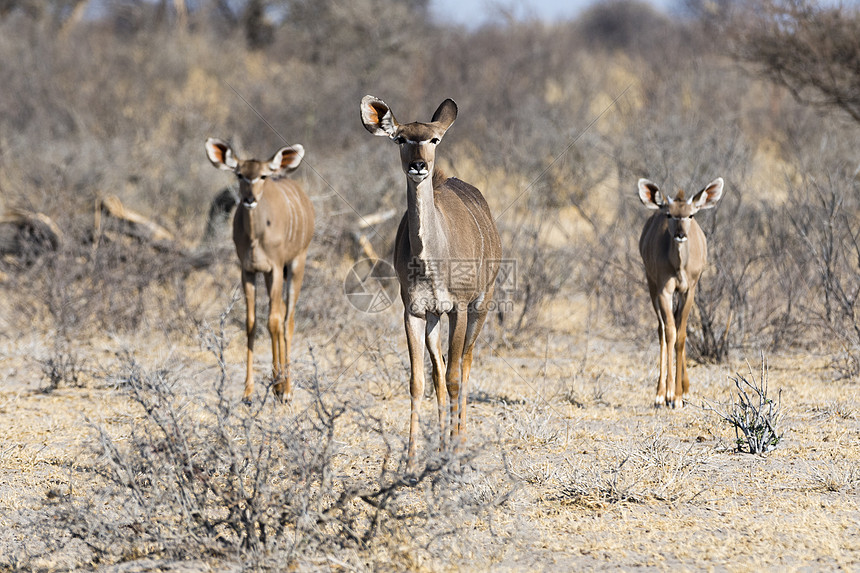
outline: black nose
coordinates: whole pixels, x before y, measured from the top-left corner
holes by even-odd
[[[427,165],[425,161],[421,160],[416,160],[418,161],[413,161],[410,165],[410,170],[414,170],[419,172],[427,170]]]

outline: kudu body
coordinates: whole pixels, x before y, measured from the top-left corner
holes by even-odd
[[[291,395],[290,351],[295,322],[295,309],[303,279],[307,250],[314,232],[314,208],[298,182],[278,177],[297,168],[303,158],[304,150],[300,144],[282,148],[269,160],[240,160],[229,145],[221,140],[209,138],[205,145],[208,158],[218,168],[234,172],[239,180],[240,201],[233,219],[233,238],[240,264],[246,304],[247,367],[243,400],[249,401],[254,387],[253,366],[255,323],[256,273],[263,273],[270,301],[268,325],[272,343],[272,366],[275,396],[288,401]],[[282,295],[286,283],[286,302]]]
[[[486,317],[501,259],[501,241],[487,203],[478,189],[458,179],[444,177],[435,166],[436,147],[457,116],[457,105],[449,98],[439,106],[430,123],[398,124],[386,103],[372,96],[365,96],[361,103],[361,115],[364,126],[373,135],[389,137],[399,148],[402,169],[406,175],[407,210],[400,224],[395,242],[394,263],[399,280],[411,369],[410,383],[411,409],[408,455],[408,470],[414,470],[420,404],[424,390],[424,344],[430,354],[443,446],[446,440],[446,420],[450,417],[450,435],[455,447],[465,438],[467,392],[474,346]],[[444,314],[449,317],[449,343],[447,363],[443,361],[439,318]]]
[[[681,190],[674,199],[664,196],[655,184],[643,178],[638,181],[639,198],[647,208],[657,210],[647,221],[640,237],[639,250],[644,264],[651,300],[658,319],[658,334],[660,345],[659,375],[655,402],[656,406],[664,405],[675,407],[683,407],[683,397],[689,390],[685,348],[687,321],[694,299],[696,287],[707,261],[707,244],[705,235],[693,217],[699,210],[712,208],[723,194],[723,178],[718,178],[689,199]],[[673,376],[673,349],[677,365]],[[673,301],[677,292],[677,302]]]

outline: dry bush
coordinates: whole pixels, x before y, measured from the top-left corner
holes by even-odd
[[[761,455],[775,449],[782,439],[784,433],[780,427],[782,415],[781,390],[778,390],[776,399],[768,395],[767,372],[767,364],[763,357],[758,381],[750,368],[749,378],[739,373],[730,379],[735,383],[736,394],[730,405],[721,408],[708,405],[707,409],[715,413],[735,430],[737,451]]]
[[[428,458],[415,475],[404,475],[405,443],[389,434],[384,424],[359,403],[339,401],[326,391],[330,384],[321,373],[308,382],[312,401],[292,414],[272,405],[271,396],[248,408],[227,397],[223,330],[229,312],[222,314],[220,330],[204,332],[203,341],[215,358],[220,372],[206,401],[188,392],[201,381],[185,381],[171,367],[148,371],[129,354],[111,378],[139,409],[141,418],[130,427],[127,439],[117,440],[105,428],[94,424],[96,461],[90,471],[100,485],[87,495],[50,495],[44,510],[44,522],[33,529],[42,533],[26,547],[27,558],[20,566],[37,565],[45,555],[77,552],[82,562],[108,564],[134,559],[216,559],[241,562],[261,570],[324,566],[333,557],[358,570],[383,564],[410,569],[423,558],[441,562],[451,558],[441,545],[477,520],[484,520],[510,496],[511,482],[475,479],[469,468],[478,450]],[[355,477],[346,476],[341,465],[355,459],[355,447],[376,460]],[[405,552],[401,546],[408,538],[411,546]],[[353,446],[342,441],[348,433]]]
[[[860,77],[860,12],[854,4],[833,4],[811,0],[758,0],[754,2],[740,2],[724,11],[719,22],[724,25],[735,57],[748,64],[764,77],[787,88],[798,101],[819,107],[840,109],[854,120],[860,123],[860,99],[855,88]]]

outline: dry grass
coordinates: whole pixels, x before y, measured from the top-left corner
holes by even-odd
[[[569,386],[569,373],[527,349],[506,351],[502,359],[483,344],[477,358],[470,414],[470,442],[476,449],[467,480],[458,482],[457,493],[479,504],[504,502],[495,511],[459,518],[457,539],[440,547],[424,536],[432,529],[389,526],[375,542],[339,553],[325,552],[296,564],[313,569],[341,562],[360,568],[388,562],[411,569],[484,568],[526,569],[552,562],[561,567],[709,567],[787,569],[858,566],[856,487],[860,481],[854,468],[860,460],[856,417],[831,414],[823,421],[822,410],[841,412],[858,407],[845,382],[834,381],[803,356],[771,357],[770,385],[783,388],[783,403],[790,405],[783,444],[764,458],[733,452],[731,430],[695,403],[679,412],[651,408],[652,374],[644,367],[653,351],[591,339],[598,347],[601,372],[614,372],[609,385],[599,373],[578,383],[586,396],[607,383],[600,399],[572,403],[562,390]],[[4,345],[2,402],[3,470],[3,553],[8,567],[18,563],[54,570],[85,559],[91,549],[67,539],[42,556],[36,517],[53,503],[101,499],[108,485],[94,470],[101,464],[86,446],[96,437],[90,418],[119,446],[131,439],[146,417],[116,382],[108,378],[85,389],[61,386],[46,395],[31,353],[42,342],[35,337]],[[331,468],[336,485],[372,479],[387,456],[382,435],[368,430],[366,420],[377,419],[402,454],[408,411],[405,371],[379,370],[391,342],[387,336],[346,349],[347,358],[338,358],[313,329],[300,333],[304,349],[313,344],[316,366],[306,350],[297,351],[300,384],[292,410],[276,408],[266,416],[290,416],[314,404],[313,375],[330,383],[323,394],[331,401],[362,406],[345,414]],[[193,345],[175,344],[153,335],[147,352],[134,354],[141,366],[173,380],[183,401],[200,405],[186,413],[203,423],[218,375],[217,362]],[[698,366],[690,371],[697,396],[712,402],[726,401],[733,387],[724,367]],[[242,331],[228,326],[227,396],[238,404],[241,391]],[[557,363],[582,363],[576,331],[549,337]],[[424,403],[422,455],[433,456],[434,398]],[[393,309],[363,326],[383,336],[388,324],[397,332],[397,312]],[[91,358],[107,371],[121,373],[125,359],[96,351]],[[158,560],[170,555],[157,547],[145,545],[121,556],[124,561],[147,555]],[[94,341],[94,348],[133,344],[132,338]],[[424,503],[419,495],[402,507],[418,508]],[[386,385],[394,387],[380,396],[367,390]],[[213,557],[202,561],[225,566],[231,562]],[[395,353],[403,342],[391,333]]]

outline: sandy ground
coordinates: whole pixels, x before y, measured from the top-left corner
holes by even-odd
[[[756,456],[734,452],[734,433],[706,404],[727,405],[734,385],[728,377],[738,372],[759,376],[760,353],[735,351],[729,364],[691,367],[693,395],[686,409],[653,409],[657,341],[618,340],[613,329],[594,320],[587,331],[572,313],[568,319],[524,342],[505,341],[497,324],[489,326],[477,352],[470,391],[469,441],[484,448],[474,461],[475,480],[488,484],[501,482],[500,452],[505,456],[514,488],[509,500],[493,512],[492,523],[474,523],[475,540],[463,536],[447,545],[444,566],[416,553],[411,562],[416,569],[505,570],[671,569],[676,570],[857,570],[860,566],[860,430],[857,383],[835,379],[825,357],[794,353],[768,356],[770,396],[781,390],[784,439],[771,454]],[[44,336],[34,334],[0,340],[0,556],[2,567],[22,566],[21,543],[34,533],[27,526],[49,498],[59,495],[88,496],[101,486],[81,469],[91,463],[92,424],[102,425],[119,442],[142,415],[109,378],[123,350],[133,348],[140,363],[170,369],[204,385],[218,374],[212,356],[190,340],[171,341],[157,335],[145,344],[135,336],[94,337],[77,345],[90,370],[102,372],[73,387],[63,384],[49,392],[39,363],[52,355]],[[300,322],[295,355],[298,383],[293,408],[309,403],[311,394],[303,382],[315,368],[331,382],[326,391],[339,399],[363,401],[397,437],[406,438],[409,408],[405,348],[398,308],[357,322],[337,338],[307,322]],[[241,395],[245,337],[238,324],[228,323],[227,361],[233,399]],[[348,459],[353,445],[357,456],[367,456],[354,435],[342,437],[347,458],[342,471],[360,471],[365,461]],[[237,563],[205,561],[181,564],[180,570],[234,570]],[[41,562],[45,570],[94,566],[67,556]],[[265,373],[270,354],[266,335],[261,333],[256,371]],[[422,411],[425,427],[433,428],[436,401],[428,392]],[[178,566],[143,560],[122,570],[160,570]],[[484,551],[480,540],[489,531],[503,541]]]

